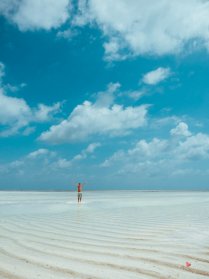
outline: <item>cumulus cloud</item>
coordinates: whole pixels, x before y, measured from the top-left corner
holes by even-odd
[[[191,160],[198,159],[202,159],[209,158],[209,135],[201,133],[199,133],[197,134],[189,137],[184,141],[179,143],[179,145],[177,148],[174,153],[179,157],[179,158],[188,160],[193,159]]]
[[[50,142],[59,143],[66,142],[81,141],[95,135],[95,136],[99,135],[114,136],[124,135],[128,134],[132,130],[144,126],[146,122],[147,107],[146,105],[135,107],[128,107],[124,108],[119,105],[114,105],[111,107],[99,107],[91,103],[92,102],[85,101],[82,105],[78,105],[73,111],[67,119],[63,121],[58,125],[51,126],[50,130],[43,133],[40,137],[41,140]]]
[[[59,36],[69,39],[72,34],[70,30],[76,26],[80,27],[89,24],[95,24],[102,30],[105,40],[104,44],[105,56],[107,60],[114,60],[125,59],[130,56],[139,55],[163,55],[178,54],[186,49],[194,50],[200,48],[205,48],[209,51],[209,46],[208,42],[209,38],[208,22],[209,12],[209,5],[208,1],[202,0],[183,0],[169,1],[159,0],[153,4],[153,0],[123,0],[114,2],[114,9],[112,0],[99,1],[101,0],[79,0],[75,3],[69,0],[2,0],[0,3],[0,13],[4,16],[11,22],[15,23],[21,31],[43,29],[47,30],[60,27],[70,19],[71,24],[66,31],[60,31]]]
[[[176,127],[170,130],[170,134],[174,136],[182,136],[186,137],[191,136],[191,132],[189,131],[188,126],[185,122],[180,122]]]
[[[114,102],[116,96],[115,95],[120,87],[121,86],[120,83],[111,83],[109,84],[108,85],[107,90],[102,92],[97,93],[97,95],[96,106],[103,107],[111,106]]]
[[[166,79],[170,76],[171,72],[169,68],[164,68],[160,67],[155,70],[149,72],[144,75],[142,79],[143,83],[150,85],[155,85],[161,82]]]
[[[35,159],[39,157],[42,157],[43,155],[46,156],[44,155],[53,156],[57,153],[51,151],[47,149],[42,148],[40,149],[39,149],[28,154],[27,157],[27,158],[31,159]]]
[[[122,105],[112,104],[114,99],[113,94],[118,88],[120,84],[111,84],[106,92],[99,93],[97,99],[94,103],[87,101],[75,108],[66,120],[63,120],[60,124],[51,126],[49,130],[42,133],[39,140],[55,143],[72,142],[85,140],[91,137],[100,135],[111,136],[116,136],[127,135],[134,129],[144,126],[146,123],[146,118],[148,107],[148,105],[144,105],[132,107],[133,106],[123,107]]]
[[[59,171],[59,169],[66,169],[71,167],[72,165],[72,160],[68,160],[65,158],[60,157],[57,152],[45,148],[41,148],[34,151],[33,151],[19,159],[5,164],[0,165],[0,168],[2,172],[7,173],[11,172],[16,173],[21,172],[26,173],[30,172],[29,173],[33,175],[43,175],[43,174],[47,175],[51,174],[55,171]]]
[[[40,173],[41,173],[46,165],[50,166],[50,165],[57,157],[57,156],[56,152],[43,148],[41,148],[31,152],[23,157],[5,164],[1,164],[0,167],[0,171],[4,173],[11,173],[12,175],[21,174],[28,173],[28,171],[32,172],[36,169],[37,170],[38,168]]]
[[[146,157],[153,158],[161,154],[162,156],[162,152],[166,150],[167,144],[168,146],[167,140],[157,139],[159,138],[154,138],[149,142],[148,142],[145,140],[141,140],[137,142],[136,146],[132,149],[128,150],[128,154],[131,155],[145,156]]]
[[[5,94],[2,88],[0,88],[0,124],[3,128],[3,130],[0,134],[0,136],[9,136],[18,133],[21,128],[27,127],[30,123],[35,122],[43,122],[50,121],[53,115],[59,112],[61,104],[57,103],[51,106],[47,106],[43,104],[39,104],[37,108],[32,108],[28,105],[24,99],[20,98],[12,97]]]
[[[79,154],[75,155],[72,159],[60,158],[56,158],[56,159],[51,165],[52,168],[55,169],[67,169],[75,167],[76,164],[81,161],[86,159],[90,155],[94,153],[97,148],[101,146],[101,144],[97,142],[96,142],[88,145],[87,148],[83,149]]]
[[[30,123],[37,122],[44,122],[51,121],[54,115],[60,112],[61,103],[57,103],[51,106],[44,105],[39,103],[37,107],[30,107],[28,103],[22,98],[13,97],[8,95],[5,91],[5,87],[1,79],[4,75],[5,67],[1,62],[0,66],[0,83],[1,81],[0,88],[0,123],[1,129],[0,136],[5,137],[16,134],[22,129],[23,134],[27,135],[32,131],[32,127],[30,130],[27,129]]]
[[[167,140],[155,138],[154,138],[150,141],[148,141],[144,139],[140,140],[131,148],[130,148],[126,151],[121,150],[114,153],[110,158],[105,160],[101,165],[103,167],[107,167],[112,165],[118,162],[122,162],[129,165],[134,165],[135,163],[144,162],[147,160],[152,160],[154,161],[160,157],[162,157],[168,146],[168,144]]]
[[[95,156],[94,154],[97,148],[98,148],[102,145],[98,142],[94,142],[89,144],[86,148],[82,150],[76,155],[70,158],[64,158],[58,154],[58,152],[44,148],[40,148],[29,153],[22,157],[18,159],[4,164],[0,164],[0,173],[16,175],[21,173],[22,174],[26,173],[26,177],[29,173],[33,176],[41,176],[45,175],[48,176],[58,172],[63,174],[69,176],[68,170],[74,171],[78,168],[81,163],[81,161],[87,159],[90,155],[94,160]]]
[[[97,142],[96,143],[92,143],[88,145],[86,149],[82,150],[80,154],[78,154],[75,156],[74,157],[72,160],[73,161],[81,160],[86,159],[88,155],[94,153],[94,152],[97,148],[101,146],[101,144]]]
[[[202,0],[183,0],[169,1],[159,0],[153,4],[153,0],[123,0],[114,2],[114,9],[112,0],[101,1],[99,0],[79,0],[76,4],[72,1],[68,0],[2,0],[0,3],[0,13],[4,16],[11,22],[15,23],[21,31],[43,29],[47,30],[60,27],[70,19],[72,25],[65,31],[61,31],[57,35],[69,39],[72,34],[69,30],[77,26],[81,27],[87,24],[95,24],[102,30],[105,40],[104,44],[105,56],[107,60],[114,60],[125,59],[130,56],[139,55],[158,55],[177,54],[189,48],[192,51],[198,48],[204,48],[209,49],[209,32],[208,28],[209,6],[208,1]]]
[[[123,162],[124,158],[125,160],[124,162],[126,165],[128,158],[126,155],[126,152],[124,150],[121,150],[114,152],[112,156],[106,159],[105,160],[105,161],[101,163],[101,167],[109,167],[118,163],[119,161],[119,163]]]
[[[31,116],[31,112],[30,108],[24,100],[20,98],[12,97],[5,95],[3,89],[0,89],[0,125],[4,125],[5,127],[9,127],[9,129],[4,130],[6,131],[1,132],[1,135],[6,136],[12,134],[13,134],[18,131],[21,127],[27,126],[28,122],[28,120]]]
[[[36,120],[37,121],[43,122],[48,121],[52,118],[54,114],[60,112],[61,108],[61,103],[59,102],[51,106],[48,106],[44,104],[38,104],[37,108],[35,109],[34,110],[34,117]]]
[[[145,139],[141,139],[130,148],[117,151],[111,156],[105,159],[101,165],[101,167],[111,168],[118,171],[118,173],[124,173],[128,174],[130,172],[141,173],[146,176],[159,174],[163,175],[168,173],[177,175],[176,170],[181,170],[183,174],[185,169],[193,170],[193,163],[199,162],[200,168],[205,166],[204,160],[209,159],[209,135],[201,133],[193,134],[185,133],[182,138],[177,137],[174,141],[172,136],[165,139],[154,138],[149,141]],[[187,129],[188,133],[188,125],[186,125]],[[195,170],[197,170],[197,166],[195,166]]]
[[[158,129],[164,126],[178,125],[179,122],[181,122],[182,118],[186,118],[184,116],[178,117],[180,116],[172,115],[171,116],[167,116],[153,119],[151,124],[153,128],[158,128]]]
[[[114,9],[112,0],[101,1],[99,0],[88,0],[90,1],[79,0],[79,14],[74,21],[76,25],[84,25],[88,23],[96,23],[103,32],[106,38],[104,45],[107,58],[116,60],[124,57],[124,51],[126,48],[129,55],[158,55],[177,54],[181,52],[189,45],[193,48],[202,47],[209,49],[208,39],[209,39],[208,21],[209,13],[209,2],[204,0],[187,0],[167,1],[161,0],[153,2],[153,0],[123,0],[114,2]]]
[[[70,0],[58,0],[60,1],[52,0],[3,0],[0,4],[0,14],[4,15],[9,21],[15,23],[21,31],[31,30],[35,30],[42,29],[49,30],[52,28],[56,28],[64,24],[69,17]]]
[[[106,41],[103,45],[105,52],[105,60],[109,61],[118,60],[123,60],[127,59],[130,55],[125,50],[127,46],[124,42],[124,41],[119,38],[113,37],[115,38],[111,38],[107,43]]]

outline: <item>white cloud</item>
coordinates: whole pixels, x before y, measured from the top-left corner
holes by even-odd
[[[138,55],[158,55],[177,54],[182,52],[186,48],[192,51],[201,47],[209,50],[209,32],[208,28],[209,6],[209,2],[204,0],[183,0],[169,1],[161,0],[153,2],[153,0],[121,0],[113,3],[111,0],[100,1],[102,0],[78,0],[76,7],[77,12],[73,15],[71,14],[73,1],[67,0],[0,0],[0,14],[4,15],[9,21],[15,23],[21,31],[43,29],[47,30],[60,27],[70,19],[73,26],[70,27],[96,24],[102,31],[105,39],[104,46],[106,59],[111,60],[125,59],[129,56]],[[71,32],[67,29],[57,35],[69,38]]]
[[[51,106],[48,106],[44,104],[38,104],[37,108],[34,111],[34,119],[39,122],[43,122],[48,121],[53,117],[53,115],[59,112],[60,112],[61,108],[61,103],[59,102]]]
[[[166,139],[162,139],[154,138],[149,141],[142,139],[135,143],[133,147],[126,149],[117,151],[111,156],[105,159],[103,163],[99,166],[104,167],[111,168],[111,171],[120,174],[125,174],[127,175],[132,172],[137,174],[141,174],[144,176],[164,176],[169,174],[178,176],[179,172],[184,173],[184,170],[188,169],[197,171],[205,169],[206,165],[204,161],[209,159],[209,134],[198,133],[193,135],[176,138],[170,137]]]
[[[138,90],[127,92],[127,96],[132,99],[132,100],[137,101],[141,98],[147,93],[145,89],[141,89],[143,90]]]
[[[106,92],[99,92],[97,95],[97,99],[94,103],[87,101],[75,108],[66,120],[63,120],[60,124],[51,126],[49,130],[42,133],[39,140],[58,143],[78,141],[82,141],[93,136],[103,135],[108,136],[116,136],[127,135],[134,129],[144,126],[146,123],[146,116],[148,108],[148,105],[144,105],[132,107],[124,107],[121,105],[114,104],[115,94],[120,86],[119,82],[114,84],[109,84],[108,88]]]
[[[0,4],[0,14],[2,14],[10,21],[16,24],[21,31],[41,29],[49,30],[52,28],[56,28],[62,25],[69,17],[69,9],[70,1],[68,0],[20,0],[22,1],[16,0],[3,0]]]
[[[101,144],[96,142],[97,143],[92,143],[88,145],[86,149],[82,150],[80,154],[78,154],[75,156],[74,157],[72,160],[72,162],[75,161],[86,159],[88,155],[94,153],[94,152],[97,148],[101,146]]]
[[[39,149],[28,154],[27,157],[27,158],[31,159],[35,159],[39,157],[47,155],[48,156],[53,156],[57,153],[51,151],[47,149],[42,148],[40,149]]]
[[[187,160],[202,159],[209,158],[209,135],[205,134],[199,133],[197,134],[189,137],[184,141],[180,142],[174,153],[178,157],[184,160],[184,159]]]
[[[209,49],[209,32],[208,28],[209,6],[208,1],[202,0],[183,0],[169,1],[161,0],[153,2],[153,0],[121,0],[113,3],[111,0],[100,1],[102,0],[78,0],[77,7],[78,5],[77,13],[71,16],[73,1],[67,0],[0,0],[0,14],[4,15],[9,21],[15,23],[21,31],[43,29],[47,30],[60,27],[70,19],[73,26],[83,26],[87,24],[91,25],[95,23],[102,31],[105,39],[104,46],[106,59],[111,60],[125,59],[129,56],[138,55],[158,55],[177,54],[182,52],[187,47],[192,51],[200,47]],[[68,39],[71,35],[69,29],[58,34]]]
[[[1,61],[0,63],[0,85],[1,85],[3,77],[4,77],[5,73],[5,66]]]
[[[62,169],[64,171],[70,169],[72,170],[79,166],[81,160],[84,160],[90,156],[92,156],[96,149],[100,147],[101,143],[95,142],[90,144],[78,154],[71,159],[67,159],[59,156],[59,154],[55,151],[44,148],[40,148],[36,150],[29,153],[23,157],[17,160],[4,164],[0,164],[0,172],[5,173],[13,172],[18,173],[19,171],[23,171],[27,173],[28,170],[33,173],[39,173],[39,175],[44,173],[48,175],[61,170]]]
[[[117,95],[120,97],[127,97],[133,101],[137,101],[144,97],[148,97],[153,95],[154,93],[158,92],[162,92],[162,89],[160,88],[156,89],[158,90],[153,91],[152,88],[145,85],[144,87],[140,80],[140,85],[142,85],[140,89],[124,91],[125,92],[121,92]],[[162,114],[162,109],[161,112]],[[155,120],[156,122],[156,117]]]
[[[0,125],[4,125],[5,127],[9,127],[9,129],[4,130],[0,135],[5,136],[16,133],[21,127],[27,126],[28,122],[28,120],[31,116],[31,112],[30,108],[24,100],[20,98],[12,97],[8,96],[4,94],[3,89],[0,89]]]
[[[73,39],[78,33],[78,31],[71,29],[65,29],[67,30],[59,31],[57,32],[56,36],[61,39],[61,38],[69,40],[69,41]]]
[[[126,46],[123,41],[118,38],[114,37],[115,38],[111,38],[107,43],[106,41],[103,45],[105,52],[105,58],[107,61],[120,60],[125,60],[128,56],[128,55],[125,51],[123,52],[122,53],[121,49],[126,47]]]
[[[172,116],[167,116],[159,118],[157,118],[153,119],[151,124],[153,128],[157,128],[159,129],[161,127],[166,126],[177,125],[180,121],[181,123],[181,119],[185,117],[184,116],[180,118],[181,117],[174,115],[170,115]]]
[[[64,168],[68,168],[72,165],[71,161],[64,158],[59,157],[59,155],[54,151],[45,148],[41,148],[31,152],[25,156],[20,160],[17,162],[22,162],[21,166],[21,168],[23,164],[24,168],[26,168],[30,167],[37,169],[37,168],[41,168],[47,166],[47,169],[44,171],[48,171],[49,173],[53,170],[61,168],[64,169]],[[19,165],[16,166],[19,167]]]
[[[93,143],[89,144],[85,151],[87,154],[90,154],[94,152],[97,148],[101,146],[101,144],[97,142],[95,143]]]
[[[163,139],[154,138],[149,142],[143,139],[138,141],[134,146],[126,151],[122,150],[115,152],[110,158],[105,160],[101,165],[103,167],[108,167],[118,162],[130,165],[138,164],[140,162],[144,163],[145,161],[150,160],[154,161],[157,160],[163,156],[167,150],[168,145],[168,141]]]
[[[35,122],[46,122],[51,120],[53,115],[59,112],[61,104],[57,103],[51,106],[47,106],[40,103],[37,108],[32,108],[28,105],[24,99],[20,98],[12,97],[5,94],[2,88],[0,88],[0,123],[3,127],[3,130],[0,135],[6,137],[18,133],[21,128],[27,127],[30,123]]]
[[[121,162],[120,163],[124,161],[125,165],[127,163],[128,157],[127,155],[126,157],[126,152],[124,150],[121,150],[114,152],[112,156],[105,160],[101,165],[101,167],[109,167],[114,164],[117,164],[117,162]],[[125,162],[124,160],[125,158]]]
[[[119,59],[124,57],[124,49],[129,49],[129,55],[159,55],[176,54],[182,52],[186,46],[190,45],[194,48],[201,47],[209,48],[208,42],[209,38],[208,20],[209,16],[209,2],[204,0],[183,0],[169,1],[161,0],[157,1],[149,0],[123,0],[117,1],[113,4],[112,0],[107,0],[103,1],[97,0],[92,0],[86,1],[80,0],[80,14],[75,18],[74,23],[78,25],[83,25],[94,22],[100,27],[107,39],[104,45],[106,53],[107,59]]]
[[[0,136],[7,137],[13,135],[17,133],[23,128],[22,135],[29,135],[33,130],[34,132],[34,127],[28,127],[30,123],[37,122],[44,122],[51,121],[54,115],[60,112],[60,110],[62,103],[58,102],[51,106],[48,106],[44,104],[38,104],[37,107],[30,107],[24,99],[11,96],[7,94],[8,89],[8,85],[5,86],[2,81],[2,78],[5,74],[5,67],[3,63],[0,63],[0,123],[1,129]],[[19,87],[13,87],[17,89],[17,90],[26,86],[23,82]]]
[[[131,130],[144,126],[146,123],[147,106],[145,105],[134,107],[124,107],[120,105],[114,105],[110,107],[102,107],[87,101],[85,101],[82,105],[78,105],[69,116],[66,120],[63,121],[58,125],[51,126],[50,130],[43,133],[40,137],[41,140],[50,142],[59,143],[66,142],[81,141],[86,139],[92,136],[103,135],[110,136],[114,136],[125,135],[131,132]]]
[[[117,60],[118,58],[118,52],[120,48],[118,41],[116,39],[112,39],[114,40],[104,43],[104,46],[106,54],[106,58],[109,60]]]
[[[83,149],[79,154],[75,155],[72,159],[60,158],[56,158],[56,159],[51,165],[53,169],[67,169],[71,168],[72,169],[75,165],[76,164],[82,160],[84,160],[91,154],[93,154],[96,149],[102,145],[99,143],[92,143],[88,145],[87,148]]]
[[[3,86],[5,87],[3,87],[6,92],[16,92],[23,88],[27,86],[27,85],[26,83],[22,83],[18,85],[14,85],[7,83],[7,84]]]
[[[170,130],[170,134],[174,136],[182,136],[186,137],[191,136],[191,132],[189,131],[188,126],[185,122],[180,122],[176,127]]]
[[[143,83],[150,85],[155,85],[161,82],[166,79],[170,76],[171,72],[169,68],[164,68],[160,67],[155,70],[149,72],[144,75],[142,79]]]
[[[131,155],[143,156],[153,158],[159,155],[162,155],[162,152],[166,150],[167,146],[168,145],[167,140],[157,139],[159,138],[154,138],[149,142],[145,141],[147,140],[142,140],[138,141],[136,145],[133,149],[129,149],[127,154],[133,156]]]
[[[49,167],[50,167],[52,162],[56,159],[57,155],[56,152],[43,148],[41,148],[32,152],[17,160],[11,161],[11,162],[0,165],[0,171],[4,173],[10,173],[11,175],[15,174],[22,174],[30,172],[37,171],[38,169],[39,175],[43,171],[48,171]],[[45,165],[47,168],[44,169]]]
[[[120,83],[109,83],[108,86],[107,90],[102,92],[97,93],[97,99],[95,105],[101,107],[106,107],[110,106],[114,103],[115,97],[115,95],[120,87],[121,86]]]

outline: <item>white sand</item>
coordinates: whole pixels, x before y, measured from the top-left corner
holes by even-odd
[[[76,193],[64,192],[60,193],[22,192],[0,192],[0,278],[28,279],[39,278],[43,279],[70,278],[105,278],[123,279],[142,278],[178,278],[187,279],[209,278],[209,192],[151,192],[129,191],[103,191],[101,192],[88,192],[84,193],[83,203],[78,205],[76,201]],[[185,267],[185,261],[191,262],[191,267]]]

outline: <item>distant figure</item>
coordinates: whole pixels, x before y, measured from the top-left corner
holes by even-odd
[[[82,192],[83,184],[82,184],[79,182],[77,186],[78,198],[78,203],[81,202],[82,198]]]

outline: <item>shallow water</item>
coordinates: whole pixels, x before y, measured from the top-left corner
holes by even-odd
[[[96,192],[84,192],[82,204],[77,204],[77,198],[75,192],[0,192],[0,278],[102,278],[208,278],[209,274],[209,192],[153,192],[131,191],[100,191]],[[185,261],[191,262],[191,267],[185,268]]]

